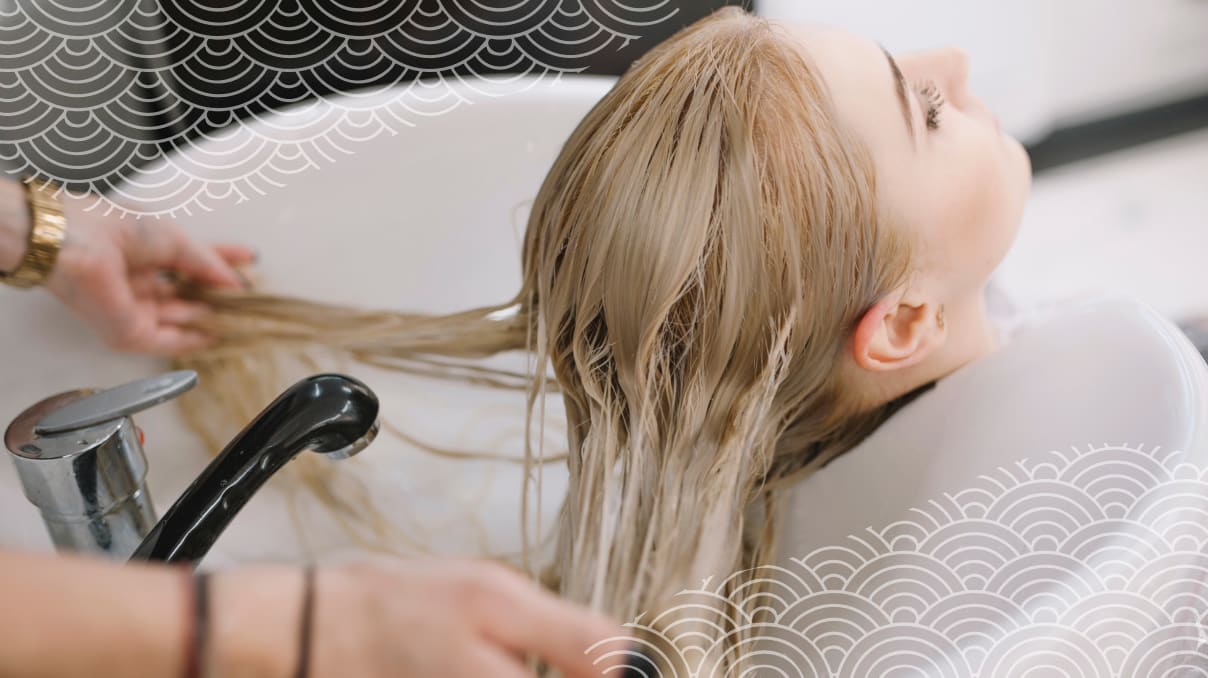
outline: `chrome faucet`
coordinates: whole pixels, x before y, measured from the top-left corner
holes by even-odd
[[[306,378],[285,391],[251,422],[219,454],[158,521],[145,481],[147,466],[140,432],[131,415],[186,392],[198,382],[195,371],[173,372],[101,391],[82,389],[51,396],[25,410],[9,426],[4,437],[28,499],[39,508],[56,550],[100,552],[115,558],[196,563],[205,555],[229,522],[271,475],[307,448],[337,460],[351,456],[369,446],[378,431],[378,399],[366,385],[345,375],[325,374]]]

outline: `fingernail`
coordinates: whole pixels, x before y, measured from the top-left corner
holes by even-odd
[[[639,647],[635,646],[630,649],[629,654],[626,660],[626,668],[622,678],[660,678],[656,665]]]

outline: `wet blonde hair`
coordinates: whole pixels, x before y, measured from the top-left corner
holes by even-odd
[[[315,349],[405,371],[528,390],[531,422],[545,392],[560,390],[567,414],[569,486],[556,529],[556,557],[544,580],[561,595],[626,621],[667,608],[679,590],[774,562],[781,496],[787,486],[854,446],[900,406],[900,400],[869,410],[843,377],[844,349],[861,314],[906,278],[909,250],[895,229],[878,218],[874,164],[862,142],[839,120],[817,67],[775,24],[730,5],[687,27],[637,60],[573,131],[541,185],[526,228],[521,289],[508,303],[443,316],[350,310],[270,295],[206,294],[217,310],[208,328],[224,339],[217,348],[190,356],[182,364],[203,371],[202,383],[228,399],[212,402],[253,414],[282,386],[262,377],[284,355],[313,357]],[[512,350],[528,350],[536,359],[531,375],[487,369],[477,359]],[[366,518],[348,497],[330,491],[314,465],[310,485],[346,514]],[[204,431],[214,420],[194,403],[193,422]],[[249,395],[246,407],[228,400],[234,391]],[[262,384],[260,394],[246,391],[250,380]],[[752,583],[732,578],[733,589]],[[536,459],[530,442],[525,463]]]

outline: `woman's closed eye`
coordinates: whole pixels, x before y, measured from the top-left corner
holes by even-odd
[[[939,129],[940,113],[942,111],[945,101],[936,84],[929,80],[915,85],[917,91],[922,97],[926,105],[925,118],[927,128],[931,130],[935,130]]]

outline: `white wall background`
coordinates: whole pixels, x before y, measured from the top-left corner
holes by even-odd
[[[955,44],[971,53],[970,86],[999,116],[1006,128],[1023,142],[1037,141],[1053,128],[1117,114],[1198,94],[1208,94],[1208,0],[914,0],[907,2],[884,0],[756,0],[757,13],[774,18],[814,21],[840,26],[877,40],[893,52]]]

